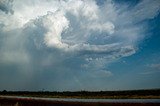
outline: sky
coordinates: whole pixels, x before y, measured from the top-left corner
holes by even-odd
[[[0,90],[24,91],[39,91],[43,90],[48,91],[76,91],[85,90],[89,91],[112,90],[123,90],[146,89],[151,89],[160,88],[160,0],[33,0],[0,0]]]

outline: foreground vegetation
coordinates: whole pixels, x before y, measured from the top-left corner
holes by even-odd
[[[74,102],[66,101],[68,102],[64,101],[48,101],[38,100],[22,99],[8,99],[10,98],[6,99],[0,98],[0,106],[160,106],[160,104],[158,103],[124,103],[108,102]]]
[[[96,91],[98,92],[85,91],[69,92],[70,91],[61,92],[57,92],[41,91],[34,92],[24,91],[7,91],[5,90],[0,92],[0,95],[5,95],[16,96],[20,96],[35,97],[39,97],[56,98],[86,98],[84,99],[90,98],[101,99],[99,98],[106,99],[130,99],[128,98],[135,99],[154,99],[152,98],[160,99],[160,89],[152,89],[148,90],[137,90],[115,91]]]

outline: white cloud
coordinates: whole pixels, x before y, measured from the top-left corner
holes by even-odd
[[[63,7],[61,8],[65,9],[63,10],[69,12],[74,15],[79,19],[82,17],[87,19],[88,20],[94,20],[98,18],[99,17],[98,14],[98,6],[97,6],[95,1],[91,0],[84,1],[80,0],[75,0],[77,1],[73,0],[68,0],[70,1],[65,2],[67,1],[61,1],[61,3]]]
[[[135,17],[130,17],[131,14],[136,16],[136,22],[137,22],[156,16],[159,10],[158,1],[151,2],[149,1],[143,1],[138,4],[132,9],[128,10],[117,8],[115,3],[111,1],[106,1],[106,3],[100,7],[96,4],[96,2],[91,0],[87,1],[78,0],[78,1],[73,0],[65,1],[50,1],[46,2],[37,0],[33,2],[31,1],[24,2],[22,1],[15,1],[14,3],[15,15],[9,16],[3,15],[1,20],[5,27],[2,29],[8,30],[12,30],[17,28],[30,29],[30,35],[34,40],[35,45],[38,47],[45,44],[50,48],[56,48],[60,50],[65,53],[71,53],[75,52],[77,54],[83,54],[86,58],[90,58],[90,57],[94,59],[98,58],[102,58],[112,60],[134,54],[136,51],[137,42],[144,37],[144,29],[142,29],[143,26],[131,24],[135,21]],[[42,31],[45,30],[39,39],[37,34],[40,27]],[[146,5],[148,5],[150,10],[152,14],[144,12],[146,9]],[[143,16],[141,15],[143,11]],[[14,25],[17,23],[17,26]],[[20,9],[18,8],[23,7]]]
[[[158,73],[160,72],[160,63],[151,63],[153,64],[147,64],[146,67],[145,71],[144,69],[142,73],[139,73],[143,75],[148,75]]]
[[[86,56],[91,57],[94,59],[98,58],[115,59],[122,57],[131,55],[135,53],[137,44],[140,38],[143,38],[144,34],[143,35],[144,31],[140,25],[135,25],[131,23],[135,21],[135,17],[130,17],[131,14],[135,14],[137,22],[156,16],[159,9],[157,1],[151,3],[151,5],[149,1],[143,1],[138,4],[132,9],[128,11],[128,10],[117,8],[115,3],[111,1],[107,1],[103,6],[104,7],[99,7],[96,2],[91,0],[87,1],[78,0],[78,1],[73,0],[65,1],[50,1],[46,2],[37,0],[33,2],[32,1],[28,1],[24,3],[22,0],[21,2],[15,1],[14,4],[15,14],[9,17],[7,16],[2,16],[4,22],[1,22],[5,25],[5,29],[9,30],[11,25],[13,27],[10,29],[16,28],[14,21],[16,22],[19,21],[23,29],[30,28],[30,32],[34,32],[35,27],[40,27],[46,31],[40,36],[42,36],[40,41],[37,34],[37,37],[33,38],[36,46],[47,44],[46,45],[50,48],[56,48],[68,53],[68,52],[82,54]],[[146,11],[146,5],[150,6],[149,10],[152,11],[152,14],[146,13],[146,15],[141,16],[141,12]],[[4,17],[8,17],[8,20],[5,20]],[[20,18],[25,18],[22,20],[18,19]],[[156,5],[152,8],[154,3]],[[20,10],[21,4],[23,6]],[[125,17],[125,20],[121,19]],[[127,23],[126,21],[131,21]],[[121,14],[118,13],[121,12]]]
[[[152,0],[154,1],[148,0],[143,0],[138,4],[137,4],[131,12],[131,16],[135,18],[132,20],[136,20],[137,22],[142,21],[147,19],[151,19],[158,15],[160,11],[160,1],[158,0]]]
[[[156,63],[158,64],[150,64],[149,67],[152,68],[156,70],[160,70],[160,63]]]
[[[0,10],[6,13],[6,14],[10,13],[13,14],[14,12],[12,9],[12,4],[13,6],[12,2],[13,4],[13,0],[1,0],[0,3]]]
[[[111,75],[111,71],[105,71],[108,64],[121,58],[129,56],[135,53],[138,49],[138,45],[141,40],[145,37],[145,24],[143,24],[143,21],[154,18],[160,12],[159,0],[152,1],[147,0],[141,1],[135,6],[129,9],[126,5],[122,5],[119,7],[116,3],[111,0],[107,0],[104,5],[98,6],[94,0],[55,0],[57,1],[49,0],[26,0],[15,0],[12,7],[15,14],[8,14],[0,13],[0,23],[1,27],[0,31],[0,37],[3,39],[0,39],[0,57],[0,61],[5,63],[9,62],[18,64],[21,63],[30,63],[28,67],[31,67],[31,70],[35,71],[40,70],[59,70],[60,73],[63,70],[70,70],[74,71],[89,70],[90,74],[102,76],[101,75],[107,76],[106,77]]]
[[[47,15],[48,16],[42,18],[43,24],[45,28],[48,28],[48,32],[45,35],[44,41],[46,44],[46,45],[50,47],[51,46],[59,48],[63,48],[67,46],[67,45],[62,43],[61,38],[62,40],[61,36],[62,32],[68,28],[69,22],[64,15],[64,13],[60,11],[55,12],[57,13],[51,13]]]
[[[92,77],[97,78],[102,77],[100,78],[104,77],[108,77],[112,76],[112,73],[110,71],[104,70],[101,70],[97,71],[93,72],[93,73]]]

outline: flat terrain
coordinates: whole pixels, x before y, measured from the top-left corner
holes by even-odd
[[[141,90],[121,91],[107,91],[91,92],[86,91],[72,92],[55,92],[41,91],[37,92],[19,91],[5,91],[0,92],[0,106],[129,106],[160,106],[160,89],[153,89],[151,90]]]
[[[0,106],[129,106],[127,105],[132,106],[160,106],[160,99],[150,99],[152,100],[146,99],[148,100],[142,99],[142,101],[139,100],[141,99],[137,99],[137,102],[135,98],[134,100],[130,99],[128,102],[128,99],[121,100],[117,99],[116,100],[112,99],[109,100],[107,99],[102,100],[94,101],[94,99],[87,101],[89,99],[84,99],[80,100],[76,99],[77,100],[71,99],[61,99],[45,98],[30,97],[26,97],[10,96],[0,96]],[[95,100],[97,100],[96,98]]]
[[[5,90],[0,92],[0,95],[8,96],[6,95],[13,96],[17,96],[34,97],[38,97],[55,98],[75,98],[88,99],[92,98],[97,99],[160,99],[160,89],[152,89],[150,90],[136,90],[120,91],[96,91],[98,92],[85,91],[69,92],[70,91],[62,92],[57,92],[41,91],[34,92],[24,91],[5,91]]]

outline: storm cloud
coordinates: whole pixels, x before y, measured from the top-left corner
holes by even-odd
[[[12,6],[13,0],[1,0],[0,3],[0,10],[6,13],[6,14],[10,13],[13,14],[15,12],[12,10]]]
[[[107,65],[119,59],[133,55],[138,51],[138,45],[145,38],[147,26],[146,25],[146,20],[156,17],[160,10],[160,4],[159,0],[144,0],[137,3],[133,8],[129,8],[126,3],[120,6],[115,2],[111,0],[108,0],[99,6],[95,0],[60,0],[55,1],[47,0],[39,0],[31,1],[33,0],[9,1],[0,1],[0,9],[2,10],[0,13],[0,74],[0,89],[9,89],[11,85],[13,90],[20,88],[20,90],[35,90],[45,88],[51,90],[59,90],[98,89],[98,84],[93,86],[93,84],[89,85],[83,80],[94,80],[99,77],[106,78],[113,76],[112,71],[107,69]],[[9,74],[11,70],[13,74]],[[12,77],[9,80],[8,77]],[[150,10],[147,12],[143,11]],[[4,12],[8,14],[3,14]]]

